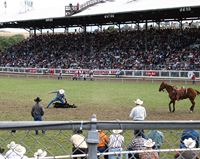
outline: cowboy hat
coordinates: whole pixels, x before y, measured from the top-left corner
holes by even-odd
[[[13,149],[19,144],[17,144],[13,141],[11,141],[10,144],[7,145],[7,148],[9,149]]]
[[[39,102],[43,100],[39,98],[41,97],[37,97],[33,100],[36,102]]]
[[[135,104],[140,105],[144,104],[143,103],[143,101],[139,99],[138,98],[135,102],[134,100]]]
[[[124,131],[119,129],[117,130],[113,130],[114,135],[115,134],[119,134],[123,132]]]
[[[43,149],[38,149],[37,152],[34,153],[34,157],[39,158],[37,157],[41,158],[45,157],[47,154],[47,152],[42,150]]]
[[[20,145],[18,145],[12,150],[17,154],[23,156],[26,152],[26,148]]]
[[[183,142],[186,148],[194,148],[196,144],[196,141],[191,138],[187,138],[189,139],[185,139]]]
[[[62,89],[60,89],[59,92],[60,94],[64,94],[66,92]]]
[[[145,141],[144,144],[145,147],[149,147],[149,148],[154,146],[155,144],[156,143],[151,140],[153,139],[149,139]]]

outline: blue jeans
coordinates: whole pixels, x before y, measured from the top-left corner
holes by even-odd
[[[52,103],[53,103],[57,101],[61,102],[63,105],[65,102],[63,99],[56,97],[54,99],[50,101],[47,107],[48,109],[49,107]]]
[[[97,147],[97,151],[101,153],[107,152],[107,146],[103,146],[105,147]],[[108,155],[104,155],[104,159],[108,159]],[[100,158],[100,156],[97,157]]]
[[[34,121],[42,121],[42,116],[35,116],[34,119]],[[35,130],[35,134],[38,135],[38,130]],[[45,132],[46,131],[42,130],[42,133],[45,134]]]
[[[109,159],[122,159],[122,154],[111,154],[113,155],[109,155]],[[121,152],[122,150],[122,148],[111,148],[110,147],[109,152]]]

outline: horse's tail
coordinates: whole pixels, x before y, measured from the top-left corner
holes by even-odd
[[[200,93],[198,90],[194,90],[198,93],[196,94],[199,95]]]

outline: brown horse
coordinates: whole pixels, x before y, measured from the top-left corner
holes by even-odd
[[[195,105],[195,101],[194,101],[196,97],[196,95],[199,95],[200,93],[200,92],[192,88],[177,88],[166,83],[167,82],[162,82],[160,86],[159,91],[164,91],[164,89],[166,89],[169,95],[170,100],[169,105],[169,110],[170,112],[174,112],[175,110],[175,104],[176,100],[181,100],[189,98],[190,102],[191,100],[192,106],[190,108],[190,112],[193,112]],[[171,110],[171,104],[173,104],[173,110]]]

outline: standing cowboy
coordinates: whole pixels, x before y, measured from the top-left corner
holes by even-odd
[[[35,105],[33,105],[31,112],[32,118],[33,116],[34,121],[42,121],[42,117],[44,114],[44,109],[42,105],[40,104],[41,100],[40,97],[38,97],[33,100],[36,102]],[[38,135],[38,130],[35,130],[35,134]],[[46,131],[42,130],[42,133],[45,134],[45,132]]]

